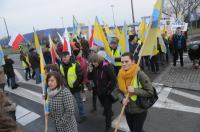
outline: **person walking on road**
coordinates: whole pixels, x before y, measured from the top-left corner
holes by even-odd
[[[31,67],[35,73],[36,77],[36,84],[40,84],[41,83],[40,70],[40,59],[35,49],[36,48],[32,48],[28,51],[30,52],[29,55],[29,59],[31,66]]]
[[[60,71],[62,75],[65,79],[65,83],[68,88],[69,88],[71,92],[74,96],[76,100],[78,107],[80,118],[78,122],[81,123],[86,120],[86,115],[83,102],[81,96],[80,92],[82,87],[82,84],[81,84],[83,80],[83,73],[79,64],[71,61],[71,58],[68,51],[62,53],[62,63],[60,65]]]
[[[117,75],[121,67],[121,52],[119,48],[118,49],[118,44],[117,40],[112,40],[110,43],[111,53],[112,51],[112,57],[114,58],[115,62],[114,68],[116,75]]]
[[[183,52],[186,51],[187,51],[186,43],[186,39],[185,38],[182,34],[181,32],[181,28],[179,27],[177,27],[176,32],[173,37],[172,39],[173,55],[173,65],[176,66],[176,60],[177,62],[179,55],[180,57],[180,64],[182,68],[184,66],[183,61]]]
[[[25,70],[25,79],[27,80],[31,79],[30,66],[29,60],[27,55],[25,55],[27,54],[22,51],[20,51],[20,61],[22,61],[22,66]],[[28,79],[28,77],[29,77],[29,78]]]
[[[46,82],[47,82],[49,101],[49,112],[48,114],[50,118],[51,119],[53,120],[56,128],[56,132],[78,132],[77,124],[76,121],[75,116],[75,112],[73,100],[73,97],[71,93],[67,87],[66,89],[63,85],[63,83],[61,75],[57,72],[53,71],[47,75]]]
[[[136,104],[136,101],[138,97],[149,97],[153,95],[154,93],[152,83],[149,78],[144,72],[139,69],[138,72],[134,71],[136,70],[136,64],[133,56],[132,53],[128,52],[126,52],[121,56],[122,67],[120,70],[117,78],[118,82],[119,90],[125,95],[128,93],[130,93],[128,100],[125,100],[125,96],[124,99],[122,101],[123,105],[125,105],[125,112],[126,120],[131,132],[144,132],[143,129],[143,125],[147,116],[147,109],[144,109],[140,107]],[[137,73],[137,74],[134,80],[133,79],[134,73]]]
[[[6,55],[4,56],[5,64],[3,65],[4,69],[4,73],[6,74],[7,78],[7,79],[8,84],[9,86],[11,81],[11,85],[12,89],[16,89],[19,85],[16,83],[15,79],[15,75],[13,67],[14,61]]]
[[[104,108],[103,114],[105,117],[105,121],[106,125],[105,132],[111,132],[111,119],[113,114],[112,110],[112,106],[113,100],[111,94],[111,92],[115,89],[117,81],[113,66],[107,61],[105,59],[106,55],[105,51],[100,51],[96,54],[94,54],[91,56],[89,58],[90,63],[93,65],[94,69],[90,68],[89,74],[88,76],[90,80],[93,80],[95,87],[96,85],[97,90],[97,94],[100,102]]]

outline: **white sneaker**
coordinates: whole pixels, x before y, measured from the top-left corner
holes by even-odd
[[[86,100],[86,96],[84,96],[83,98],[82,96],[82,101],[85,102]]]

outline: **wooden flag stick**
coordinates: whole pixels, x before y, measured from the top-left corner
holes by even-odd
[[[124,114],[125,106],[124,104],[123,106],[118,119],[114,132],[117,132],[119,127],[120,122],[122,118],[123,112]],[[133,81],[135,78],[138,71],[138,69],[142,56],[142,54],[139,54],[139,58],[137,63],[135,73],[131,82],[132,85]],[[146,40],[147,36],[145,39],[142,47],[140,53],[142,53],[144,49],[144,44],[146,44],[147,38]],[[152,17],[150,23],[150,24],[147,35],[148,35],[152,24]],[[126,96],[125,101],[125,103],[128,99],[129,95],[129,92]]]
[[[48,116],[45,112],[45,132],[48,132]]]
[[[119,127],[120,121],[121,123],[122,116],[124,112],[125,108],[126,105],[123,105],[122,109],[120,114],[116,125],[115,130],[114,132],[118,132],[117,131]],[[138,70],[139,64],[141,60],[141,56],[139,56],[138,63],[137,62],[135,73],[131,82],[132,85],[133,81],[134,80]],[[126,96],[125,101],[127,101],[129,97],[129,92]]]

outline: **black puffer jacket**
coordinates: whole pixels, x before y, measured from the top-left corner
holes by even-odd
[[[30,51],[29,57],[29,61],[31,65],[31,66],[33,69],[40,68],[40,59],[37,53],[33,51],[31,53]]]
[[[13,60],[8,58],[9,59],[5,59],[5,64],[3,65],[4,69],[4,73],[8,76],[6,77],[14,77],[15,75],[13,67],[14,61]]]
[[[95,87],[96,85],[97,90],[97,94],[99,95],[103,95],[107,94],[107,95],[109,94],[115,89],[116,85],[117,82],[116,77],[113,66],[106,61],[102,61],[104,62],[101,62],[97,68],[94,68],[92,72],[89,72],[88,76],[89,80],[93,80]]]

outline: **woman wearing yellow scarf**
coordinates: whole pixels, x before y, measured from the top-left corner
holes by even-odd
[[[125,114],[128,125],[131,131],[132,132],[145,132],[141,129],[143,129],[143,125],[147,115],[147,109],[144,109],[138,106],[136,103],[138,97],[148,97],[152,96],[154,92],[153,88],[152,83],[147,75],[142,71],[138,68],[139,70],[136,72],[136,65],[132,53],[128,52],[126,52],[121,56],[122,67],[119,72],[117,79],[118,79],[118,83],[120,91],[122,91],[124,94],[125,96],[128,92],[130,96],[128,100],[126,102],[125,97],[122,102],[126,107],[125,108]],[[137,74],[134,80],[133,79],[134,73],[137,73]]]

